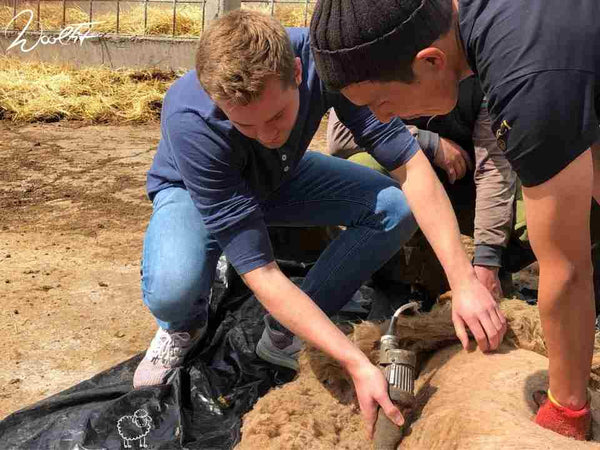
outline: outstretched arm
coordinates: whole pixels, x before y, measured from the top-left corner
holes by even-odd
[[[506,330],[506,320],[490,293],[477,279],[474,271],[461,243],[457,221],[446,193],[431,166],[422,152],[418,152],[403,166],[393,171],[392,174],[400,183],[413,213],[422,230],[435,252],[446,273],[453,295],[453,320],[457,335],[466,349],[468,345],[466,327],[470,328],[482,352],[499,347]]]
[[[360,408],[369,436],[372,437],[377,414],[377,405],[381,406],[387,416],[400,427],[405,422],[401,413],[390,400],[388,393],[388,384],[382,372],[338,329],[318,306],[299,288],[290,281],[279,269],[275,262],[241,275],[244,281],[254,293],[258,299],[275,318],[279,322],[296,335],[315,346],[341,363],[353,379]]]

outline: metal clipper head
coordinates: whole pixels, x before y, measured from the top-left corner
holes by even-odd
[[[389,393],[391,400],[403,407],[412,407],[415,401],[414,392],[414,386],[416,362],[416,355],[413,351],[398,349],[398,339],[394,336],[388,335],[384,335],[381,340],[380,357],[380,362],[389,385]]]
[[[415,302],[411,302],[398,309],[391,320],[389,328],[386,334],[382,336],[380,341],[381,345],[380,350],[380,364],[384,371],[385,376],[388,381],[390,398],[398,404],[405,407],[409,407],[413,406],[415,400],[414,393],[414,386],[416,363],[416,353],[411,351],[399,348],[399,341],[395,334],[395,324],[398,317],[409,310],[418,310],[419,305]]]

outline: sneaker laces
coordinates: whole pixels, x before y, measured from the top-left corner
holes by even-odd
[[[189,347],[191,340],[191,335],[187,332],[169,332],[163,329],[159,338],[159,343],[158,347],[153,349],[153,353],[152,362],[156,363],[159,359],[164,366],[172,366],[179,365],[182,359],[185,355],[184,351]]]

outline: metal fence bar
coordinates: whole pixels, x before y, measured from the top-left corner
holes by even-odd
[[[120,22],[120,0],[116,0],[116,33],[119,34]]]
[[[304,19],[304,26],[306,27],[308,23],[308,9],[310,1],[311,0],[306,0],[305,4]]]
[[[64,28],[66,24],[66,0],[62,0],[63,11],[62,18],[61,26]]]
[[[14,18],[17,14],[17,6],[18,0],[14,0],[13,16]],[[13,30],[16,30],[16,24],[14,21],[12,25],[13,26]]]
[[[173,26],[172,24],[173,31],[172,36],[175,37],[176,33],[176,14],[177,0],[173,0]]]
[[[144,34],[146,34],[148,29],[147,22],[148,24],[148,0],[145,0],[144,5]]]
[[[92,22],[93,12],[93,0],[90,0],[89,3],[89,22]]]
[[[37,31],[40,31],[41,29],[41,11],[40,0],[37,0]]]

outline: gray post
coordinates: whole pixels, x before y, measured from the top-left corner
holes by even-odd
[[[230,11],[241,8],[241,0],[206,0],[205,15],[205,26],[211,25],[210,22],[220,16]]]

